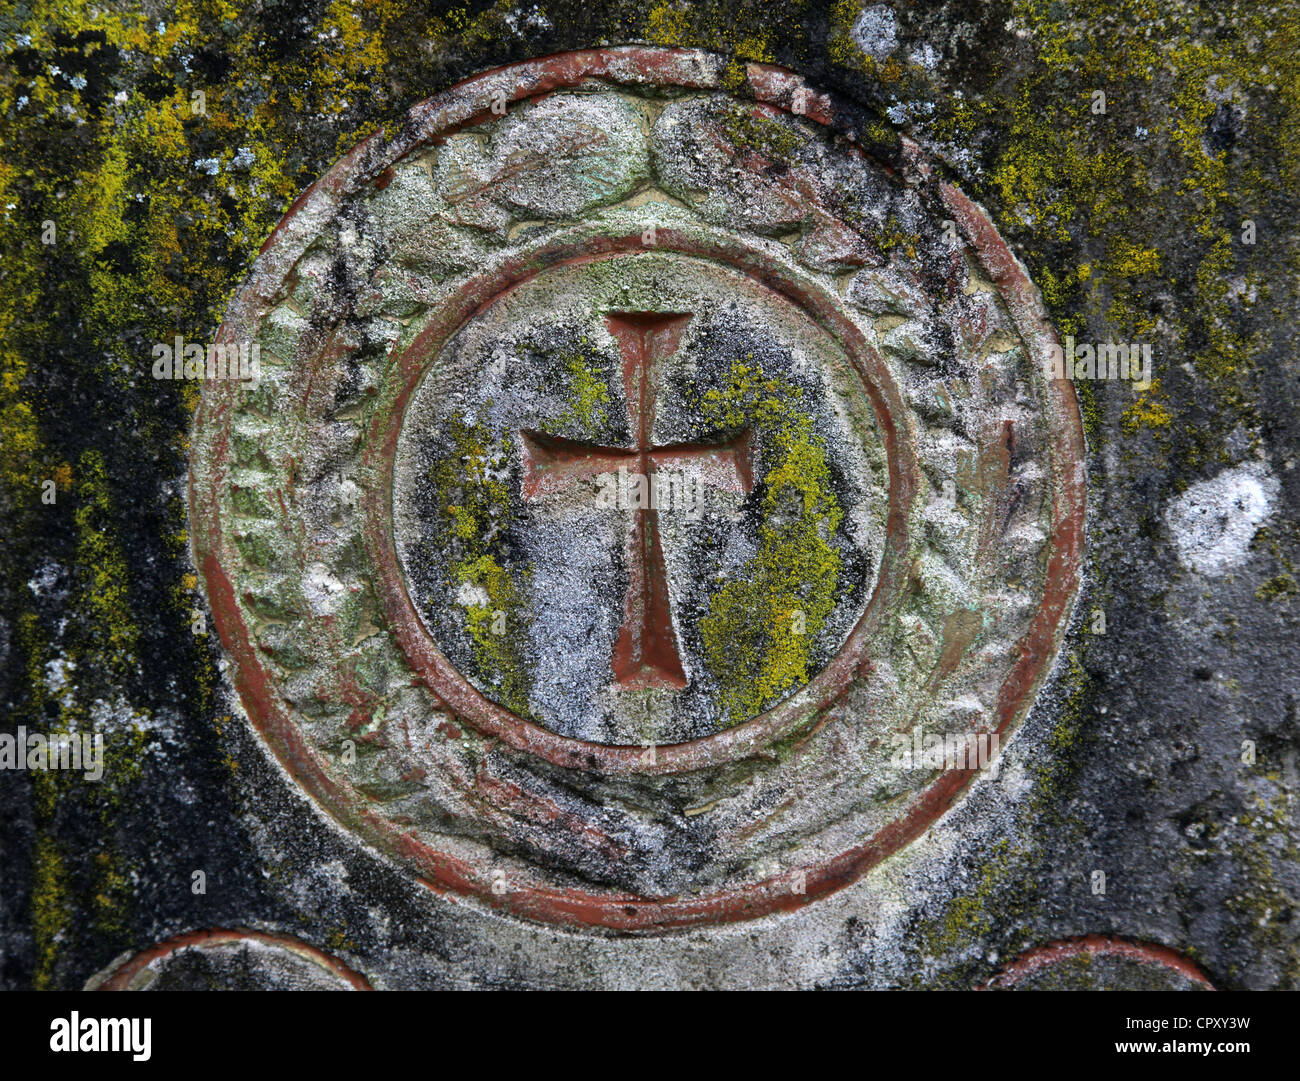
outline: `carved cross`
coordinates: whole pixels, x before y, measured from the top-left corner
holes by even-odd
[[[692,315],[677,313],[621,312],[606,314],[606,325],[620,345],[623,379],[635,449],[611,448],[529,432],[523,432],[524,464],[523,496],[530,501],[623,469],[635,472],[653,493],[655,473],[666,470],[703,469],[709,480],[722,489],[747,495],[752,488],[748,431],[726,442],[653,445],[651,440],[659,381],[659,362],[674,354]],[[662,688],[683,689],[687,682],[678,650],[659,528],[659,508],[653,498],[635,507],[626,544],[629,578],[623,623],[615,642],[612,663],[616,684],[627,689]]]

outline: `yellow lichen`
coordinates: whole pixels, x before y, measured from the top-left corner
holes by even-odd
[[[563,368],[567,379],[567,403],[565,411],[559,416],[543,425],[544,431],[557,432],[569,425],[576,424],[587,433],[604,426],[608,421],[607,406],[610,402],[606,379],[587,356],[581,353],[571,353],[557,358],[558,365]]]
[[[439,510],[449,534],[444,541],[450,561],[448,572],[454,586],[466,587],[460,601],[479,673],[492,686],[503,705],[524,717],[531,715],[528,699],[531,683],[521,661],[518,645],[528,634],[527,595],[527,567],[513,574],[504,564],[505,543],[511,516],[511,489],[499,475],[510,456],[512,442],[508,436],[497,446],[484,426],[453,416],[448,426],[452,452],[432,467],[431,474],[439,499]]]
[[[842,559],[832,540],[844,514],[833,489],[821,439],[814,434],[812,418],[799,408],[800,389],[778,376],[767,376],[759,365],[737,360],[733,362],[724,387],[707,390],[699,401],[700,413],[711,423],[723,429],[756,428],[771,464],[763,478],[765,488],[757,554],[734,578],[711,596],[708,613],[700,622],[705,664],[717,686],[729,724],[745,721],[809,679],[814,641],[835,607]]]
[[[67,893],[67,875],[62,856],[54,839],[44,832],[37,834],[34,850],[32,874],[32,926],[36,956],[36,966],[33,983],[36,990],[47,990],[55,987],[55,968],[60,942],[65,933],[69,919],[69,905]]]
[[[1122,414],[1121,425],[1125,434],[1131,435],[1143,428],[1154,429],[1166,429],[1171,425],[1173,418],[1171,411],[1156,397],[1161,393],[1159,380],[1154,380],[1149,388],[1140,395]]]

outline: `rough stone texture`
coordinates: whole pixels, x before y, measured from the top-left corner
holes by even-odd
[[[518,455],[505,453],[521,429],[600,447],[633,447],[618,345],[600,313],[607,309],[690,311],[690,328],[669,364],[661,363],[652,437],[654,445],[725,443],[730,424],[708,409],[708,389],[726,390],[733,364],[744,364],[779,388],[788,385],[840,475],[836,503],[845,520],[833,547],[837,571],[832,610],[823,615],[807,661],[815,673],[838,650],[864,611],[883,548],[885,501],[883,456],[863,391],[842,394],[870,443],[862,446],[827,374],[813,367],[811,358],[836,352],[815,324],[787,303],[765,297],[743,276],[698,260],[661,256],[623,267],[604,264],[546,275],[517,290],[450,344],[420,388],[404,425],[394,501],[400,521],[397,540],[408,581],[418,582],[416,603],[442,633],[434,636],[459,670],[476,672],[472,640],[464,628],[464,609],[495,607],[481,586],[449,607],[444,600],[465,586],[450,575],[453,530],[444,507],[466,500],[459,472],[439,491],[439,463],[462,461],[463,449],[446,435],[448,417],[469,424],[511,471]],[[746,494],[715,458],[693,461],[683,455],[678,466],[669,461],[660,479],[681,486],[667,492],[658,521],[691,688],[655,703],[615,701],[607,689],[610,657],[624,618],[626,515],[604,513],[597,502],[605,484],[631,485],[611,469],[534,497],[535,506],[513,505],[508,512],[520,518],[501,539],[501,547],[518,549],[507,569],[531,574],[527,639],[514,662],[532,681],[522,709],[562,735],[615,744],[668,744],[705,736],[733,722],[720,692],[736,683],[734,652],[711,678],[702,627],[718,582],[753,574],[759,548],[760,508],[754,505],[749,526],[738,528]],[[753,451],[771,470],[782,461],[775,446]],[[484,672],[473,682],[500,702],[500,691]],[[796,687],[784,686],[756,705],[764,709]],[[840,355],[841,380],[855,379]],[[636,460],[624,460],[620,468],[636,474]]]
[[[6,523],[0,645],[6,727],[105,732],[108,760],[103,783],[57,773],[3,775],[3,979],[6,986],[78,987],[117,959],[194,929],[249,926],[296,935],[382,986],[975,986],[1028,950],[1090,933],[1156,943],[1194,961],[1217,987],[1297,987],[1295,507],[1295,210],[1300,31],[1294,11],[1116,0],[1059,7],[1024,3],[796,6],[777,18],[758,3],[470,5],[440,17],[403,6],[263,8],[233,19],[201,5],[183,17],[160,6],[9,14],[2,25],[5,227],[23,238],[4,257],[0,488]],[[639,938],[559,930],[449,902],[321,816],[237,715],[215,638],[190,632],[198,584],[185,537],[186,435],[198,388],[149,377],[153,343],[208,340],[256,251],[297,194],[376,126],[398,134],[408,106],[482,69],[560,50],[627,41],[717,49],[729,88],[744,88],[746,62],[780,63],[835,94],[845,124],[881,159],[900,161],[899,134],[915,140],[992,218],[1029,270],[1059,331],[1083,340],[1153,342],[1156,380],[1144,391],[1119,382],[1081,386],[1090,449],[1086,593],[1057,675],[1005,751],[997,777],[981,778],[931,830],[854,884],[789,916]],[[638,182],[640,161],[607,158],[587,187],[532,191],[522,178],[504,199],[461,201],[462,226],[491,232],[514,214],[562,213]],[[424,301],[402,267],[430,281],[462,272],[475,254],[449,225],[393,253],[369,303],[400,319]],[[806,257],[835,272],[870,256],[756,199],[753,226],[776,239],[798,229]],[[917,295],[896,279],[863,281],[852,295],[899,317],[915,315]],[[345,293],[367,260],[365,223],[356,223],[339,281]],[[392,201],[418,203],[419,177],[396,172]],[[895,336],[900,355],[925,356],[925,327]],[[300,276],[336,274],[333,257],[304,261]],[[323,609],[336,602],[323,572],[308,595]],[[336,448],[322,440],[304,469],[325,470]],[[1100,981],[1113,987],[1142,980],[1118,963]],[[464,146],[469,173],[495,148]],[[206,115],[191,115],[191,91],[206,91]],[[207,893],[191,892],[193,870],[207,871]],[[43,480],[54,480],[56,504],[40,502]]]
[[[88,981],[87,990],[137,990],[160,991],[189,990],[370,990],[364,978],[320,951],[292,938],[251,931],[217,931],[197,932],[180,936],[134,956],[128,955]]]
[[[217,339],[260,344],[264,370],[255,380],[210,380],[194,423],[190,479],[194,555],[244,709],[287,770],[337,819],[435,884],[525,918],[622,930],[661,930],[800,907],[848,884],[925,829],[1013,734],[1056,652],[1078,588],[1083,472],[1080,419],[1069,383],[1045,378],[1051,338],[1033,289],[985,217],[907,143],[899,172],[833,132],[836,106],[821,94],[815,120],[801,121],[813,92],[784,70],[751,63],[743,76],[757,103],[723,92],[722,60],[706,52],[623,47],[506,66],[418,106],[395,141],[372,140],[329,172],[281,223],[228,312]],[[473,265],[450,277],[405,273],[392,320],[383,255],[430,219],[472,233]],[[636,188],[596,184],[589,197],[550,212],[516,206],[521,186],[560,191],[602,176],[611,138],[626,159],[650,158]],[[439,177],[406,219],[385,209],[398,170]],[[586,109],[641,118],[608,136],[578,122]],[[864,284],[913,301],[911,318],[877,311]],[[668,488],[631,509],[626,473]],[[319,279],[300,273],[319,249],[335,253],[334,272]],[[555,114],[571,117],[573,134],[557,153]],[[471,199],[494,226],[461,222]],[[459,144],[498,146],[508,147],[478,158]]]
[[[1173,990],[1209,990],[1213,987],[1198,969],[1174,951],[1148,944],[1135,944],[1119,938],[1091,935],[1059,942],[1028,951],[1015,959],[983,987],[987,990],[1083,990],[1117,988],[1148,991]]]

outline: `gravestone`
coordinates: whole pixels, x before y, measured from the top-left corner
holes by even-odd
[[[573,54],[492,71],[416,108],[400,136],[363,144],[311,189],[274,234],[217,337],[259,348],[257,380],[209,380],[194,428],[191,481],[194,552],[244,708],[295,780],[336,819],[431,884],[519,918],[631,932],[749,919],[811,903],[855,880],[926,828],[983,769],[993,771],[1053,661],[1079,584],[1082,434],[1071,384],[1046,373],[1055,341],[1029,280],[982,211],[934,173],[915,146],[895,171],[834,132],[834,104],[785,71],[752,64],[745,99],[724,90],[722,61],[705,53],[631,47]]]
[[[1300,24],[1292,11],[1194,5],[920,3],[502,3],[334,5],[287,13],[278,2],[216,16],[206,8],[24,7],[0,44],[7,90],[0,378],[0,714],[0,979],[5,987],[754,988],[1296,987],[1298,923],[1295,374],[1287,313],[1293,310]]]

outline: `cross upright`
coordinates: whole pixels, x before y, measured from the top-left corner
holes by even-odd
[[[609,312],[604,321],[620,347],[623,383],[635,449],[605,447],[531,432],[523,432],[524,477],[523,494],[528,501],[564,491],[576,485],[622,469],[633,471],[654,491],[654,475],[661,470],[691,468],[703,470],[717,487],[745,495],[753,488],[748,432],[720,443],[684,443],[654,446],[651,441],[660,377],[659,363],[676,352],[691,313]],[[687,680],[678,650],[659,526],[659,508],[653,500],[635,507],[626,543],[629,581],[624,606],[624,619],[613,648],[612,666],[616,684],[626,689],[684,689]]]

